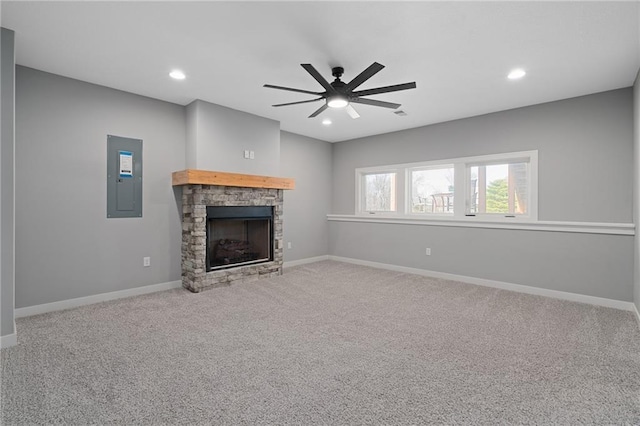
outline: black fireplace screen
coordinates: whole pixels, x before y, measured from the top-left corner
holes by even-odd
[[[269,261],[273,260],[273,207],[267,206],[207,206],[207,271]]]

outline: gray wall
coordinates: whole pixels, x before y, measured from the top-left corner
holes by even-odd
[[[16,102],[16,308],[171,281],[180,280],[181,223],[175,193],[171,185],[171,172],[185,168],[185,114],[184,107],[62,77],[23,67],[17,67]],[[143,218],[106,219],[106,143],[108,134],[143,139]],[[151,256],[151,267],[143,268],[143,256]]]
[[[369,166],[537,149],[539,153],[539,220],[559,221],[632,222],[633,138],[632,89],[619,90],[439,124],[405,131],[339,143],[333,147],[333,213],[354,214],[355,168]],[[330,254],[378,262],[628,301],[633,301],[633,237],[527,231],[330,222]],[[433,250],[430,257],[423,255],[427,246]]]
[[[330,255],[351,258],[478,278],[625,301],[633,301],[633,262],[631,254],[633,250],[633,236],[617,236],[589,234],[427,226],[365,223],[330,222]],[[431,256],[425,256],[425,247],[431,247]]]
[[[186,146],[185,151],[186,167],[192,169],[197,169],[198,167],[197,153],[198,133],[197,119],[198,117],[198,102],[193,102],[186,106],[185,110],[186,132]]]
[[[186,156],[190,168],[219,171],[271,176],[278,176],[280,160],[280,131],[279,122],[236,110],[202,101],[196,100],[187,106],[187,121],[189,125],[187,132],[187,151]],[[255,159],[244,159],[243,154],[244,150],[252,150],[255,154]],[[191,126],[195,125],[195,131]]]
[[[322,141],[282,131],[280,140],[281,158],[280,164],[281,176],[295,178],[296,190],[284,190],[284,239],[285,243],[284,256],[285,262],[327,255],[329,251],[328,223],[326,217],[330,210],[331,198],[332,144]],[[292,248],[287,248],[287,242],[291,242]]]
[[[632,222],[632,121],[632,89],[629,88],[443,123],[410,130],[343,142],[335,144],[333,157],[334,167],[333,202],[334,213],[354,214],[355,206],[355,168],[362,167],[537,149],[539,153],[539,220],[610,222]]]
[[[640,72],[639,70],[633,89],[633,106],[634,126],[633,143],[634,151],[633,155],[634,163],[634,172],[633,179],[634,187],[633,194],[634,202],[633,209],[634,222],[636,225],[636,233],[634,241],[634,253],[633,257],[634,263],[634,301],[637,309],[640,313],[640,237],[638,228],[640,225]]]
[[[0,34],[0,97],[1,101],[0,110],[0,124],[1,128],[0,143],[0,172],[1,176],[0,193],[0,282],[0,335],[4,336],[14,334],[14,262],[15,258],[14,219],[14,122],[15,66],[14,31],[2,28]]]

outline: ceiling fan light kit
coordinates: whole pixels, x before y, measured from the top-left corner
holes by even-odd
[[[354,119],[361,117],[351,104],[355,103],[387,108],[397,109],[400,104],[364,98],[364,96],[386,93],[416,88],[416,82],[400,84],[357,91],[354,90],[378,72],[385,66],[375,62],[348,83],[339,80],[345,70],[341,67],[332,67],[332,75],[336,78],[331,84],[310,64],[300,64],[325,90],[324,92],[316,92],[288,87],[265,84],[264,87],[318,96],[314,99],[273,105],[277,107],[308,103],[325,100],[324,104],[309,116],[309,118],[316,117],[328,108],[345,108],[350,117]]]
[[[349,103],[349,102],[345,97],[338,95],[337,95],[327,98],[327,105],[331,108],[342,108],[346,107]]]

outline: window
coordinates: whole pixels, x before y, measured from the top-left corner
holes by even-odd
[[[454,196],[454,165],[439,166],[428,168],[417,168],[410,170],[411,194],[411,213],[436,213],[453,214],[454,208],[453,198]]]
[[[390,172],[384,173],[371,173],[363,175],[364,191],[364,211],[371,212],[396,212],[396,173]]]
[[[468,214],[477,214],[524,215],[528,214],[529,182],[528,162],[520,161],[504,162],[496,164],[481,164],[468,167],[470,179],[469,186],[469,193]]]
[[[357,193],[357,201],[356,212],[362,214],[388,214],[434,218],[471,220],[475,217],[490,220],[500,219],[509,220],[519,219],[537,220],[537,151],[520,152],[460,158],[408,164],[356,169]]]

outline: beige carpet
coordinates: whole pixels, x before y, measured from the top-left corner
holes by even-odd
[[[640,424],[640,330],[632,313],[354,265],[328,261],[287,269],[281,277],[193,294],[180,289],[21,319],[17,321],[19,345],[2,351],[2,425],[46,424],[302,424]]]

